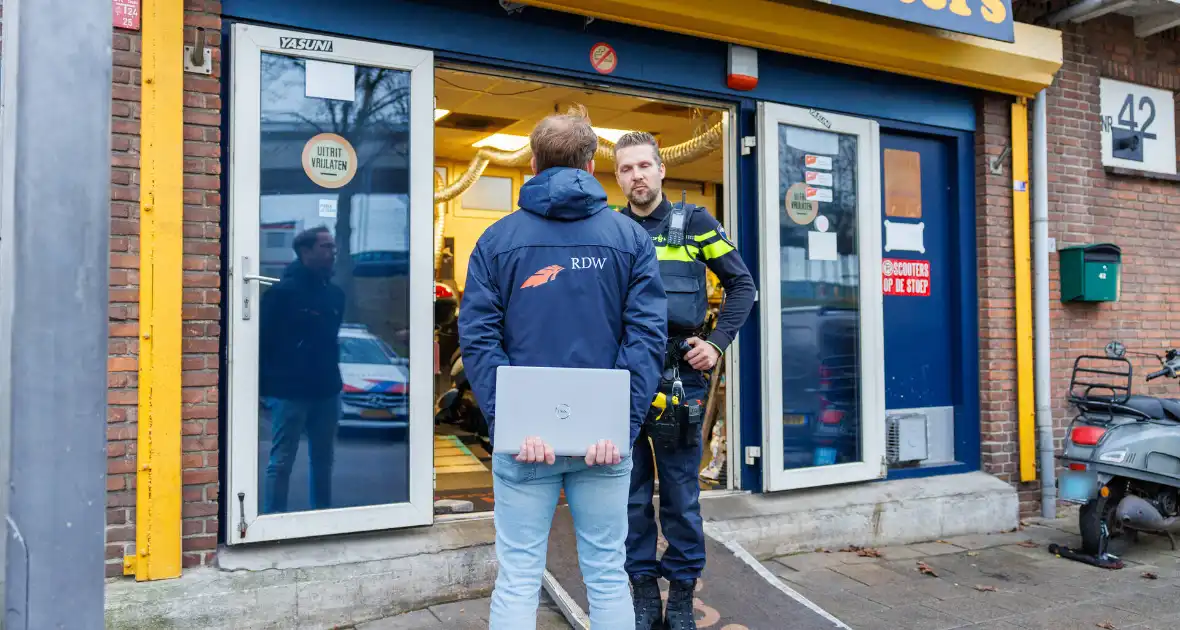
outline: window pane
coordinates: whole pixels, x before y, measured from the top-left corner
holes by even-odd
[[[261,275],[266,276],[260,301],[260,367],[259,486],[261,514],[403,502],[408,501],[409,272],[409,72],[339,64],[320,64],[309,87],[304,59],[264,53],[261,66]],[[356,86],[351,101],[347,82]]]
[[[793,469],[860,461],[859,374],[859,260],[857,227],[858,205],[858,139],[854,136],[780,124],[779,133],[781,297],[784,468]]]

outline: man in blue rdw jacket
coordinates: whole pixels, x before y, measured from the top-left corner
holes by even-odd
[[[650,238],[634,221],[608,209],[606,193],[593,175],[597,138],[584,111],[548,117],[537,125],[530,139],[535,177],[520,189],[520,210],[498,221],[480,237],[472,254],[458,323],[464,366],[495,441],[495,370],[502,365],[628,369],[631,373],[631,442],[635,440],[657,388],[666,341],[667,306],[655,251]],[[583,578],[587,588],[591,625],[597,630],[632,630],[635,622],[628,577],[624,569],[631,458],[620,458],[618,448],[608,442],[588,446],[586,458],[557,458],[550,447],[531,437],[515,457],[499,454],[493,456],[496,544],[499,569],[491,604],[490,629],[534,629],[551,520],[563,488],[573,517]]]

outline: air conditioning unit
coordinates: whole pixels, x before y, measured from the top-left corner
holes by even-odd
[[[901,413],[888,415],[887,422],[886,460],[889,465],[919,462],[927,459],[929,455],[928,417],[922,413]]]

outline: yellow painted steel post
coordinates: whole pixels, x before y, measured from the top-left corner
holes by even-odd
[[[182,0],[145,0],[142,10],[142,110],[140,176],[140,266],[137,487],[136,510],[136,555],[125,557],[125,574],[134,574],[138,581],[172,578],[181,575],[181,518],[182,490],[181,467],[181,373],[183,250],[183,79],[184,9]]]
[[[1020,480],[1026,482],[1036,479],[1036,461],[1033,350],[1031,283],[1030,201],[1028,187],[1029,171],[1027,99],[1020,98],[1012,105],[1011,126],[1011,146],[1013,189],[1013,222],[1017,373],[1018,451],[1020,466]]]

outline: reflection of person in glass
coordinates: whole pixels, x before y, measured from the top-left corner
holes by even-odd
[[[331,503],[331,478],[335,437],[340,415],[340,394],[342,383],[339,365],[338,333],[342,322],[345,293],[331,281],[336,255],[336,244],[329,229],[321,226],[303,231],[292,241],[296,259],[287,268],[281,281],[268,289],[262,297],[260,335],[260,395],[272,399],[272,441],[266,475],[263,513],[287,512],[289,480],[302,436],[306,432],[310,465],[310,500],[312,509],[327,509]]]

